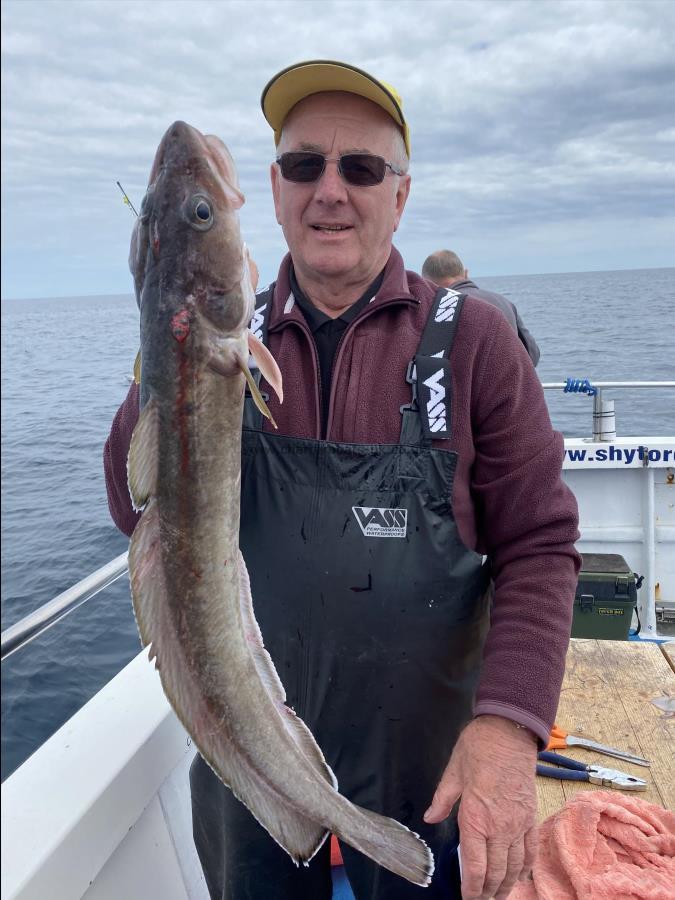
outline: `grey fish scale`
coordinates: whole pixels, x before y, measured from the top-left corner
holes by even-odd
[[[235,210],[242,200],[234,181],[228,185],[228,152],[205,165],[199,154],[218,154],[218,146],[181,122],[166,133],[153,166],[153,192],[132,243],[131,261],[141,308],[141,413],[129,454],[129,483],[135,505],[145,510],[131,540],[129,559],[134,610],[144,645],[150,644],[167,697],[206,761],[296,862],[309,860],[331,831],[384,866],[418,884],[428,884],[434,864],[427,846],[405,827],[391,819],[357,808],[337,792],[334,776],[307,726],[284,705],[285,693],[262,639],[253,611],[248,575],[238,549],[243,378],[234,363],[247,358],[246,326],[254,309],[248,274],[232,276],[246,265]],[[197,222],[198,235],[185,224],[190,195],[209,201],[218,214],[212,233]],[[176,315],[188,323],[185,335],[176,330]],[[216,360],[218,373],[209,365]]]

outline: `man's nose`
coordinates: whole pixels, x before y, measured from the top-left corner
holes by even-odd
[[[338,170],[338,162],[326,160],[324,171],[316,184],[315,195],[315,199],[321,202],[328,203],[333,203],[346,202],[347,198],[347,189],[344,180]]]

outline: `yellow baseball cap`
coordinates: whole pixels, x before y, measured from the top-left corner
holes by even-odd
[[[291,109],[304,98],[316,93],[331,91],[342,91],[356,94],[374,102],[387,112],[400,128],[404,139],[406,150],[410,157],[410,137],[408,125],[403,114],[401,97],[392,86],[375,78],[357,67],[337,61],[325,60],[314,60],[294,64],[277,73],[264,88],[261,98],[261,105],[265,118],[274,131],[275,143],[279,143],[283,124]]]

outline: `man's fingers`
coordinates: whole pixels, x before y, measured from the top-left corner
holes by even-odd
[[[524,842],[524,851],[525,851],[522,870],[518,880],[527,880],[534,865],[538,849],[538,828],[535,826],[528,831],[525,835]]]
[[[461,831],[460,845],[462,881],[461,887],[463,900],[477,900],[482,897],[487,863],[487,848],[485,839],[478,832]]]
[[[523,868],[525,853],[524,840],[521,838],[512,845],[509,850],[506,871],[504,878],[499,888],[495,893],[495,900],[504,900],[508,896],[521,873]]]
[[[449,765],[443,775],[434,795],[431,805],[425,813],[423,818],[425,822],[433,824],[443,821],[449,815],[458,799],[461,795],[462,788],[459,780],[455,775],[454,771]]]
[[[502,840],[488,840],[487,845],[487,856],[486,871],[482,894],[483,898],[491,898],[496,895],[505,879],[508,864],[509,848]]]

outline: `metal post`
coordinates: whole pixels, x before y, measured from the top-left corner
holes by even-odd
[[[604,398],[602,390],[598,389],[594,396],[593,417],[593,442],[610,442],[616,440],[616,425],[614,400],[608,400]]]
[[[645,449],[647,464],[643,470],[645,482],[645,489],[643,493],[643,533],[644,563],[646,570],[645,579],[643,586],[638,594],[638,608],[641,626],[641,635],[651,639],[657,637],[657,630],[655,600],[656,596],[656,570],[655,469],[648,465],[648,448]]]

